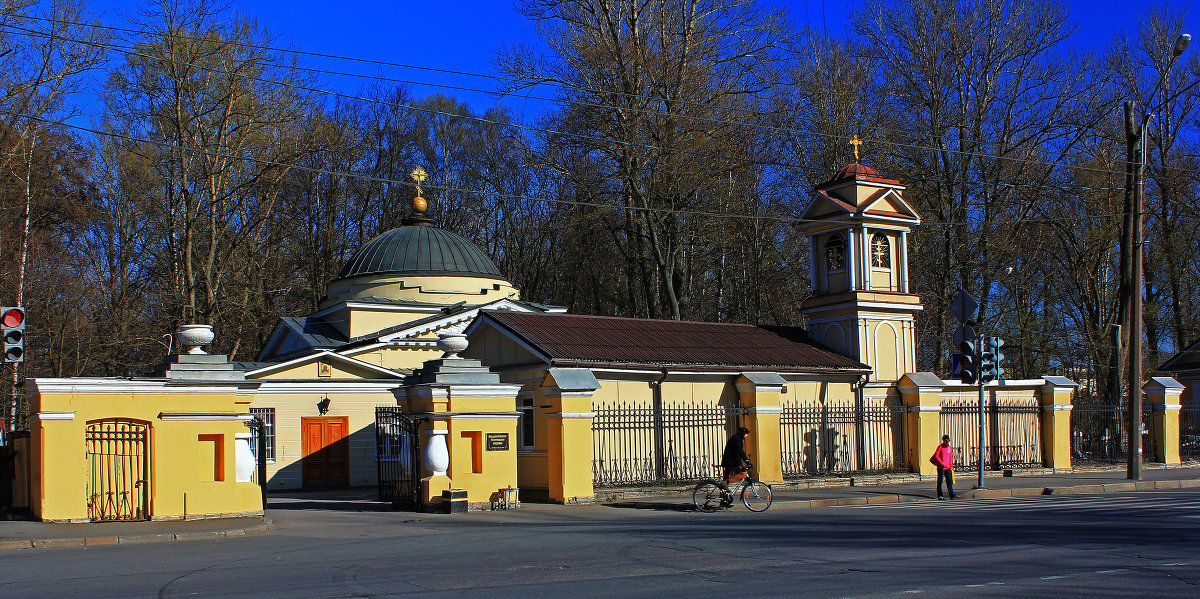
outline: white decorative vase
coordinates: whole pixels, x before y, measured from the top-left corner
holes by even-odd
[[[193,324],[186,325],[180,325],[176,333],[176,338],[178,342],[187,354],[206,354],[202,347],[211,343],[215,337],[211,325]]]
[[[448,431],[444,430],[428,430],[429,438],[425,450],[423,460],[425,468],[434,476],[446,476],[450,462],[450,458],[446,441]]]
[[[468,342],[465,335],[461,333],[439,333],[439,339],[437,344],[438,349],[444,352],[443,359],[459,359],[458,353],[465,350],[468,346]]]

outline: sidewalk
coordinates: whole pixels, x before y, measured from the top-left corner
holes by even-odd
[[[957,474],[955,487],[958,500],[1044,495],[1093,494],[1187,488],[1200,488],[1200,467],[1150,467],[1144,469],[1141,481],[1128,481],[1124,469],[1102,470],[1065,473],[1026,473],[1017,471],[1015,476],[1003,476],[999,473],[986,473],[982,490],[974,488],[978,481],[976,473]],[[822,479],[773,485],[775,504],[785,503],[794,507],[819,507],[889,503],[936,499],[935,476],[901,475],[897,477],[879,476],[850,479]],[[597,493],[597,502],[612,506],[654,509],[678,509],[691,506],[691,486],[666,489],[643,488]]]

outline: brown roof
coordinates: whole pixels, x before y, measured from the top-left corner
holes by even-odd
[[[1200,339],[1189,345],[1161,365],[1158,370],[1162,372],[1182,372],[1200,369]]]
[[[485,319],[544,354],[556,365],[582,365],[701,366],[723,370],[845,371],[858,373],[869,372],[870,367],[809,341],[804,330],[796,327],[766,327],[753,325],[627,318],[583,315],[484,311]]]

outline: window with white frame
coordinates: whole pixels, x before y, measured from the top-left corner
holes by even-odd
[[[264,423],[261,429],[261,433],[265,438],[265,460],[268,462],[275,462],[275,408],[250,408],[250,414],[260,419]],[[257,454],[259,445],[258,440],[258,436],[260,433],[260,428],[254,427],[251,430],[251,450]]]
[[[872,263],[872,267],[877,268],[891,268],[890,249],[890,242],[887,236],[881,233],[875,233],[872,237],[871,241]]]
[[[519,415],[517,447],[522,450],[530,450],[534,449],[535,430],[534,411],[535,405],[535,394],[531,392],[520,393],[518,400]]]

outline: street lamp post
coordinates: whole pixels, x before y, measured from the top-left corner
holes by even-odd
[[[1125,248],[1126,255],[1130,260],[1133,282],[1126,288],[1131,295],[1128,328],[1129,334],[1128,409],[1127,420],[1128,426],[1127,479],[1138,480],[1142,478],[1142,345],[1144,277],[1143,265],[1144,245],[1144,171],[1146,160],[1146,148],[1145,133],[1149,120],[1154,116],[1153,112],[1146,112],[1139,127],[1135,125],[1134,107],[1132,101],[1126,101],[1125,112],[1128,158],[1137,157],[1135,162],[1127,158],[1127,184],[1132,183],[1126,194],[1132,193],[1132,235],[1121,238],[1130,240],[1130,247]],[[1190,34],[1183,33],[1177,39],[1172,51],[1172,58],[1151,97],[1168,79],[1170,70],[1178,58],[1186,49],[1191,39]]]

